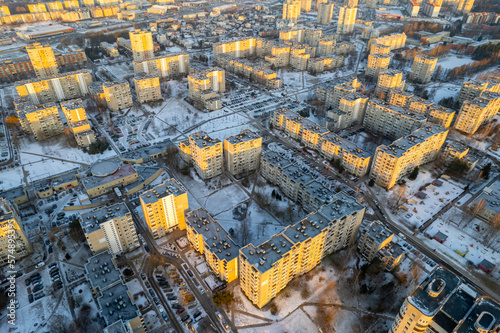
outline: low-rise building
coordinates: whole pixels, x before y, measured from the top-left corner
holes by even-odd
[[[238,278],[239,267],[238,263],[239,247],[232,239],[229,234],[218,222],[214,220],[204,208],[199,208],[186,214],[186,225],[187,237],[194,249],[205,256],[208,265],[218,278],[228,283],[233,281]]]
[[[116,187],[122,187],[133,183],[139,180],[139,175],[132,165],[128,164],[121,165],[121,163],[113,160],[108,160],[104,161],[99,161],[94,164],[86,174],[80,175],[81,183],[90,199],[112,191]]]
[[[500,182],[498,180],[491,185],[484,188],[482,193],[476,198],[472,204],[473,205],[477,204],[480,201],[484,201],[485,205],[478,214],[481,217],[489,221],[494,220],[492,219],[497,218],[500,213]]]
[[[445,128],[438,126],[427,124],[426,126],[415,131],[410,134],[395,141],[389,146],[382,145],[377,148],[371,170],[370,177],[379,185],[387,189],[391,188],[403,177],[409,174],[416,167],[433,161],[444,143],[448,132]]]
[[[183,230],[185,229],[185,213],[189,208],[187,194],[186,190],[182,184],[172,178],[166,181],[150,190],[146,191],[140,195],[140,201],[146,223],[150,232],[155,239],[161,238],[176,228]]]
[[[93,255],[104,251],[108,251],[114,255],[130,252],[134,250],[140,246],[132,216],[125,203],[119,203],[114,205],[101,207],[80,215],[80,223]]]
[[[113,112],[116,112],[123,109],[131,107],[133,103],[129,82],[125,80],[121,80],[123,81],[104,82],[102,86],[103,87],[103,91],[108,108]]]
[[[106,42],[101,42],[100,45],[101,49],[110,57],[114,58],[119,56],[119,53],[117,48],[114,44],[110,44]]]
[[[162,99],[160,81],[158,76],[149,74],[139,75],[134,77],[134,85],[138,102],[143,103],[160,100]]]
[[[244,129],[237,135],[227,137],[224,141],[224,152],[226,168],[232,175],[240,175],[247,174],[258,169],[259,165],[262,146],[262,137],[255,132],[249,129]]]

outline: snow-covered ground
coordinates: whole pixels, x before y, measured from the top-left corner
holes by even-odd
[[[470,57],[452,54],[450,53],[449,55],[443,56],[439,58],[436,67],[441,66],[443,70],[444,69],[450,69],[474,62]]]

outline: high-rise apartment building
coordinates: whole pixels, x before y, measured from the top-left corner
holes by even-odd
[[[204,107],[209,110],[216,110],[222,108],[222,101],[217,97],[217,93],[225,93],[225,73],[224,69],[217,67],[213,67],[203,71],[192,74],[188,76],[189,96],[197,105]]]
[[[135,250],[140,244],[133,221],[132,216],[125,203],[120,203],[109,206],[101,207],[80,215],[80,223],[93,255],[104,251],[108,251],[114,255],[125,253]]]
[[[338,109],[329,110],[327,114],[327,123],[329,128],[342,129],[349,127],[354,123],[361,124],[363,120],[365,113],[367,104],[369,100],[367,96],[354,92],[346,95],[342,96],[340,100]]]
[[[388,54],[390,53],[392,49],[390,45],[379,44],[377,43],[372,43],[370,49],[370,54]]]
[[[162,99],[160,83],[159,77],[155,75],[147,74],[142,75],[134,76],[134,85],[138,102],[141,103],[145,103],[151,101],[156,101]]]
[[[379,74],[376,87],[374,93],[376,97],[385,100],[388,95],[389,91],[392,89],[400,90],[404,90],[405,82],[403,79],[403,72],[398,70],[390,70],[386,72]]]
[[[58,65],[52,48],[49,44],[43,45],[39,43],[35,43],[30,45],[26,46],[26,50],[30,59],[32,65],[37,77],[40,78],[45,78],[59,74]]]
[[[204,255],[207,263],[210,268],[216,275],[220,279],[228,283],[238,278],[239,265],[238,264],[239,246],[233,241],[229,234],[218,222],[214,220],[204,208],[199,208],[186,214],[186,225],[187,237],[190,242],[196,251]]]
[[[152,37],[152,33],[149,31],[140,30],[139,28],[134,31],[129,32],[130,41],[132,49],[133,57],[134,61],[139,62],[143,61],[147,59],[150,59],[154,57],[154,47]]]
[[[134,73],[137,74],[142,74],[142,73],[154,75],[164,78],[174,78],[188,74],[189,60],[189,54],[185,53],[172,53],[174,54],[162,55],[141,61],[133,61]]]
[[[54,136],[61,134],[65,131],[60,117],[58,108],[56,104],[52,103],[37,105],[36,106],[30,103],[15,103],[15,107],[18,119],[22,128],[26,133],[33,134],[37,141],[42,141]]]
[[[297,22],[300,16],[301,10],[301,1],[299,0],[287,0],[287,2],[283,3],[283,12],[282,19],[286,20],[290,20],[293,24],[297,24]]]
[[[379,74],[386,72],[388,70],[391,58],[391,54],[379,54],[368,54],[368,60],[367,67],[365,73],[365,75],[369,77],[374,80],[378,79]]]
[[[335,49],[336,43],[336,41],[333,36],[329,35],[327,36],[322,36],[318,43],[317,54],[317,55],[322,56],[327,56],[333,54]]]
[[[333,14],[334,7],[334,3],[332,2],[323,2],[318,5],[318,8],[317,23],[323,25],[327,25],[331,23]]]
[[[461,88],[457,97],[458,102],[461,104],[466,100],[472,100],[475,98],[480,96],[483,92],[488,91],[493,92],[500,93],[500,82],[492,80],[486,81],[469,80],[463,82]]]
[[[456,10],[457,13],[469,13],[471,10],[474,4],[474,0],[458,0],[458,4]]]
[[[232,175],[239,175],[246,174],[258,169],[260,160],[262,145],[262,137],[255,132],[249,129],[244,129],[237,135],[227,137],[224,141],[224,153],[226,168]]]
[[[192,161],[199,176],[203,179],[208,179],[222,174],[223,170],[223,142],[217,138],[213,139],[204,131],[199,131],[189,135],[189,139],[179,142],[179,149],[183,158]]]
[[[381,37],[375,37],[369,40],[368,47],[371,51],[371,48],[373,44],[378,44],[382,45],[389,46],[391,51],[395,49],[403,48],[405,45],[407,36],[404,32],[402,33],[386,35]]]
[[[171,231],[175,228],[183,230],[186,228],[185,217],[185,212],[189,209],[187,193],[186,190],[182,184],[172,178],[157,186],[152,189],[145,192],[140,195],[140,201],[146,223],[150,232],[155,239],[161,238]]]
[[[459,333],[472,332],[491,333],[496,332],[500,324],[500,304],[488,297],[478,295],[477,291],[471,289],[467,286],[462,284],[461,278],[440,265],[434,269],[410,294],[405,300],[389,332],[390,333],[417,332],[448,332]]]
[[[383,134],[386,137],[395,140],[408,135],[414,131],[426,125],[427,119],[422,115],[406,111],[405,109],[389,104],[381,100],[375,99],[371,99],[368,103],[363,123],[365,128],[375,133]]]
[[[361,231],[358,243],[358,250],[368,261],[372,261],[376,256],[379,251],[384,247],[390,243],[394,235],[382,222],[378,221],[374,221]]]
[[[458,114],[454,127],[460,131],[469,134],[474,134],[481,125],[492,121],[498,113],[500,109],[500,94],[494,92],[486,91],[481,94],[482,95],[472,100],[468,100],[464,101]]]
[[[96,140],[95,133],[91,128],[90,123],[87,118],[86,112],[83,103],[81,99],[76,99],[68,101],[64,102],[61,102],[60,106],[65,116],[67,125],[74,136],[77,143],[80,147],[87,147]]]
[[[245,58],[256,54],[257,44],[257,39],[252,37],[244,37],[238,39],[227,41],[218,42],[213,44],[213,57],[216,58],[220,55],[224,54],[232,57],[239,58]]]
[[[80,70],[61,74],[59,74],[53,77],[44,79],[44,78],[20,81],[16,82],[15,85],[17,92],[20,97],[28,97],[33,104],[40,104],[54,102],[58,102],[69,99],[81,98],[89,93],[88,85],[92,82],[92,76],[89,70]]]
[[[240,286],[243,292],[256,307],[261,308],[270,301],[294,278],[311,270],[327,255],[344,247],[354,242],[365,211],[365,208],[354,199],[343,192],[337,192],[332,202],[323,206],[315,213],[311,213],[303,220],[291,226],[285,228],[281,233],[274,235],[268,240],[258,246],[250,244],[240,249],[239,254],[239,270]]]
[[[312,0],[300,0],[301,2],[301,11],[306,12],[310,12],[311,10]]]
[[[434,18],[438,17],[440,11],[442,6],[441,7],[442,1],[440,0],[429,0],[431,1],[427,1],[424,3],[423,10],[424,14],[428,16],[429,17]]]
[[[9,202],[3,198],[0,198],[0,266],[4,266],[12,262],[12,258],[18,261],[22,258],[33,252],[32,244],[28,240],[22,227],[20,219],[16,211],[11,206]]]
[[[372,165],[370,176],[377,184],[387,189],[391,188],[403,177],[409,174],[416,167],[433,161],[444,143],[448,132],[445,128],[438,126],[427,124],[426,126],[415,131],[409,135],[398,139],[388,146],[382,145],[377,148]]]
[[[114,112],[133,106],[133,102],[130,87],[129,82],[125,80],[121,80],[123,81],[104,82],[102,86],[103,87],[103,91],[108,108]]]
[[[431,78],[436,66],[438,58],[426,56],[427,55],[417,55],[414,60],[410,74],[409,79],[416,82],[424,84],[430,82]]]
[[[341,6],[339,12],[338,22],[337,29],[337,34],[348,34],[353,32],[357,13],[357,7],[343,6]]]

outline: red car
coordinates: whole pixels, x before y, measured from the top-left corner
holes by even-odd
[[[176,313],[178,315],[179,315],[185,311],[185,309],[183,308],[181,308],[177,310]]]

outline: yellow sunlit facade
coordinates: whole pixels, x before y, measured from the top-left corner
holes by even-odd
[[[239,175],[248,173],[258,169],[262,147],[262,137],[255,132],[248,129],[244,129],[237,135],[227,137],[224,141],[224,153],[226,168],[232,175]]]
[[[20,224],[20,220],[18,215],[11,207],[9,202],[2,198],[0,198],[0,266],[4,266],[12,262],[12,260],[18,261],[22,258],[33,252],[32,244],[28,240],[25,233]],[[10,239],[14,239],[14,243],[10,243]]]
[[[59,74],[58,73],[58,65],[52,48],[49,44],[43,45],[39,43],[35,43],[25,47],[34,70],[38,78],[44,78]]]

